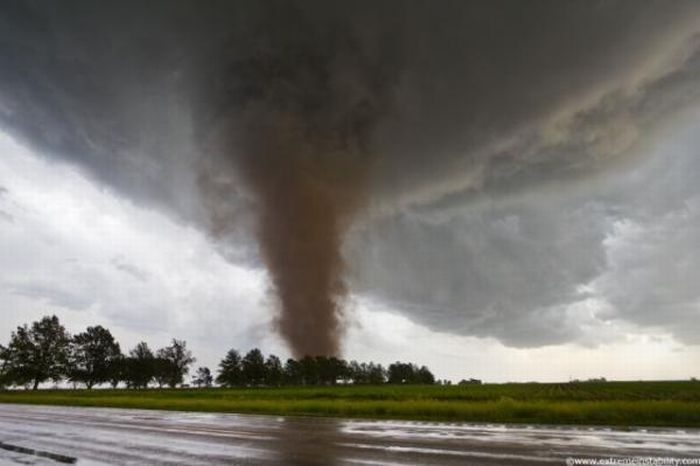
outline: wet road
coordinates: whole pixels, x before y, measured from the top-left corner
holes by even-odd
[[[580,428],[488,425],[394,421],[368,421],[291,417],[258,416],[89,408],[72,408],[0,404],[0,464],[138,464],[168,465],[172,464],[311,465],[517,465],[564,464],[567,457],[700,457],[700,431],[691,429],[643,429],[624,431],[601,428]]]

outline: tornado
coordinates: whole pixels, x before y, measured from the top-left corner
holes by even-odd
[[[256,196],[259,208],[256,233],[262,257],[269,271],[281,308],[276,324],[281,335],[285,338],[296,357],[311,355],[337,355],[340,350],[340,341],[343,331],[342,305],[348,289],[343,276],[344,266],[341,248],[344,234],[352,220],[364,204],[369,161],[360,153],[353,154],[345,141],[332,137],[325,141],[318,135],[307,135],[300,122],[288,114],[270,127],[263,129],[262,146],[255,156],[242,161],[245,176]]]
[[[254,34],[246,35],[244,47],[238,41],[234,57],[216,81],[216,97],[221,108],[217,133],[223,141],[223,156],[230,164],[253,199],[255,211],[255,235],[279,305],[275,326],[296,357],[340,354],[344,325],[343,306],[348,293],[342,249],[344,236],[367,202],[369,180],[379,154],[372,147],[372,135],[379,122],[389,111],[396,67],[394,60],[381,53],[376,40],[369,41],[344,21],[312,21],[295,9],[282,16],[283,20],[265,24]]]

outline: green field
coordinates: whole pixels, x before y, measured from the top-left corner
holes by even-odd
[[[0,402],[194,411],[396,419],[513,423],[610,425],[621,426],[671,426],[700,427],[700,382],[686,381],[654,382],[624,382],[537,384],[494,384],[459,386],[354,386],[224,389],[218,388],[202,389],[95,390],[0,391]]]

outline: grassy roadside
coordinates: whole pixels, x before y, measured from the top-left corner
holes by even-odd
[[[196,389],[128,391],[124,390],[44,390],[35,392],[17,391],[0,392],[0,402],[57,405],[241,413],[446,421],[633,426],[669,426],[700,427],[700,382],[608,382],[573,384],[493,384],[477,386],[409,386],[309,387],[236,389]]]

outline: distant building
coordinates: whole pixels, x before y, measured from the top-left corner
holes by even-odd
[[[599,378],[590,378],[586,380],[574,379],[570,380],[569,384],[570,383],[598,383],[607,382],[607,380],[604,376]]]
[[[480,379],[470,378],[467,380],[468,379],[463,379],[457,384],[460,385],[472,385],[470,384],[478,385],[482,384],[482,381]]]

